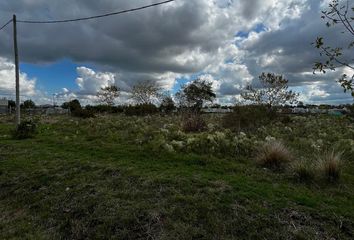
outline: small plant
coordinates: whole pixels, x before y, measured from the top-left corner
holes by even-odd
[[[26,120],[26,121],[21,122],[18,126],[13,132],[13,137],[16,139],[25,139],[32,138],[36,135],[37,131],[37,125],[34,121],[30,120]]]
[[[325,152],[318,162],[318,169],[321,175],[325,177],[327,181],[332,182],[336,182],[340,179],[341,171],[342,153],[335,152],[334,150],[326,152]]]
[[[269,168],[275,170],[280,170],[282,169],[291,161],[292,157],[290,153],[287,149],[281,142],[276,141],[272,141],[264,144],[259,150],[256,156],[256,160],[258,164],[264,167]]]
[[[191,114],[184,118],[182,127],[184,132],[201,132],[207,129],[207,125],[205,121],[200,114]]]
[[[296,162],[292,165],[292,169],[294,173],[295,178],[299,181],[302,182],[309,182],[313,180],[315,175],[314,169],[313,165],[303,160],[301,160]]]

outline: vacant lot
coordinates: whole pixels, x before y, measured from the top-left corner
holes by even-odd
[[[202,133],[185,133],[180,130],[181,117],[173,116],[129,117],[122,115],[111,116],[107,115],[85,120],[67,117],[43,117],[39,119],[38,134],[34,139],[13,140],[11,136],[12,123],[9,118],[1,117],[0,127],[0,239],[250,239],[354,239],[354,126],[346,117],[316,116],[291,116],[245,132],[235,132],[223,129],[219,115],[203,116],[207,119],[208,130]],[[282,169],[272,170],[257,164],[254,158],[261,144],[281,139],[292,155],[292,162]],[[329,181],[318,167],[318,161],[325,152],[334,150],[342,153],[340,180]],[[311,171],[309,178],[301,179],[294,167],[298,162],[305,162]]]

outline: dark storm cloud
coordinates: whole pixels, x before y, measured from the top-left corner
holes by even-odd
[[[270,71],[290,75],[294,78],[297,74],[298,83],[307,82],[300,73],[307,72],[311,72],[315,62],[323,60],[318,51],[312,44],[318,37],[324,37],[327,45],[334,47],[344,47],[344,54],[343,59],[348,61],[354,57],[352,49],[348,50],[345,46],[348,46],[352,39],[349,34],[341,34],[344,29],[341,25],[331,28],[327,28],[324,21],[320,18],[321,14],[320,1],[309,1],[309,10],[305,11],[299,19],[291,21],[286,21],[282,24],[285,25],[278,30],[261,33],[258,39],[245,44],[244,48],[248,53],[248,57],[247,61],[250,71],[254,74],[259,74],[260,67],[264,71]],[[259,61],[260,57],[267,59],[273,58],[272,62],[264,66],[260,66]],[[320,77],[325,80],[329,77]]]
[[[98,72],[111,72],[116,74],[115,81],[128,90],[130,85],[143,80],[153,80],[162,82],[161,75],[171,73],[179,76],[205,72],[212,75],[214,80],[218,82],[218,93],[222,96],[239,94],[241,88],[253,78],[256,83],[261,72],[273,72],[285,75],[289,79],[291,87],[307,86],[317,82],[323,83],[322,87],[327,86],[338,86],[335,82],[341,72],[315,75],[310,74],[314,62],[320,60],[319,54],[310,44],[319,36],[324,36],[328,43],[335,46],[347,41],[339,28],[327,29],[324,22],[320,19],[321,1],[315,0],[271,0],[267,1],[255,0],[178,0],[173,3],[137,12],[92,21],[51,25],[39,25],[19,24],[19,44],[21,61],[40,64],[69,58],[77,63],[94,65]],[[85,17],[149,4],[158,1],[148,0],[138,1],[116,0],[75,0],[25,0],[7,1],[0,1],[0,22],[6,22],[15,12],[21,20],[41,19],[49,20]],[[0,33],[0,56],[12,59],[12,33],[10,27]],[[265,32],[258,33],[256,38],[252,38],[252,33],[235,47],[233,40],[237,32],[257,28],[260,24],[265,26]],[[328,98],[341,96],[337,88],[326,87],[326,91],[333,92]],[[218,67],[231,59],[236,59],[237,67],[228,66]],[[162,83],[169,86],[174,80],[170,77],[170,84]],[[352,52],[348,52],[348,57],[352,56]],[[220,70],[210,71],[214,67]]]
[[[205,23],[205,15],[202,1],[184,1],[174,6],[162,6],[133,13],[93,21],[51,25],[37,25],[19,24],[19,41],[22,60],[28,62],[50,62],[69,56],[74,60],[80,62],[90,61],[102,65],[108,65],[114,69],[118,69],[141,72],[162,72],[169,71],[185,73],[189,73],[200,70],[202,66],[197,63],[185,65],[176,62],[175,57],[186,52],[199,48],[203,51],[214,51],[218,48],[219,40],[214,40],[218,36],[209,35],[209,41],[205,41],[205,36],[198,34],[197,30]],[[18,13],[20,19],[61,19],[88,16],[120,9],[126,9],[151,3],[152,1],[137,2],[133,3],[129,1],[70,1],[66,0],[46,1],[26,1],[5,2],[0,3],[1,15],[1,20],[9,18],[12,12]],[[4,54],[11,56],[11,43],[8,39],[1,38],[0,42],[6,46]],[[6,34],[12,34],[9,30]]]
[[[262,6],[262,3],[265,1],[259,0],[246,0],[248,1],[244,1],[244,2],[242,5],[242,16],[246,19],[252,19],[256,17],[259,10]]]

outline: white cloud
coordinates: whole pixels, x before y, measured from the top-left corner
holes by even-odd
[[[114,84],[116,76],[116,74],[108,72],[96,72],[93,70],[89,68],[81,66],[83,67],[77,67],[78,78],[76,79],[76,83],[77,83],[81,92],[88,94],[96,94],[99,89],[103,87],[110,86],[108,85]]]
[[[8,59],[0,57],[0,95],[10,99],[15,99],[15,64],[9,61]],[[45,94],[41,91],[36,88],[36,79],[32,78],[29,78],[27,74],[23,72],[20,72],[20,93],[21,101],[25,100],[30,99],[34,100],[37,104],[40,104],[48,101],[49,100]]]

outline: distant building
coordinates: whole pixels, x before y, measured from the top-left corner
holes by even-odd
[[[296,107],[297,108],[293,108],[292,111],[294,114],[304,114],[308,112],[308,109],[304,108]]]
[[[0,114],[7,114],[8,112],[8,100],[4,98],[5,99],[0,99]]]
[[[328,112],[329,115],[340,116],[350,113],[345,109],[341,109],[333,108],[334,109],[329,109]]]
[[[228,113],[233,111],[232,109],[228,108],[206,108],[202,109],[202,112],[207,113]]]
[[[314,114],[326,114],[327,112],[327,110],[325,109],[311,108],[307,111],[309,111],[309,113]]]
[[[60,107],[53,107],[51,108],[47,108],[45,112],[47,116],[48,115],[62,115],[69,114],[69,109],[64,109]]]

